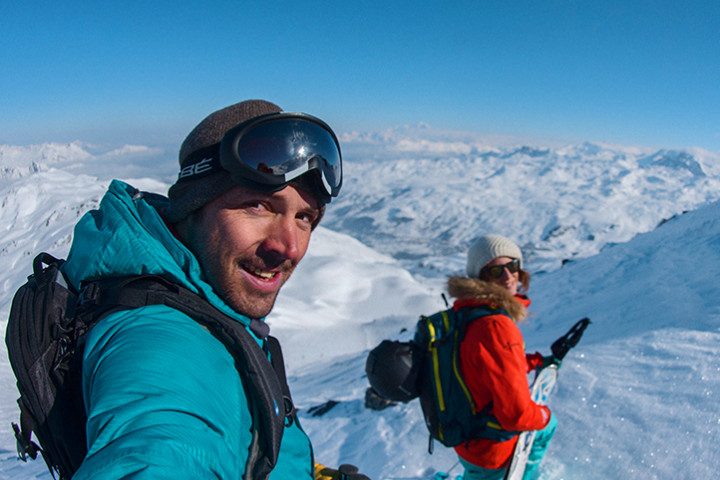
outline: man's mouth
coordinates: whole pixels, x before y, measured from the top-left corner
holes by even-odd
[[[275,271],[269,271],[258,268],[250,265],[247,265],[243,268],[254,276],[260,279],[265,281],[269,281],[275,278],[279,273]]]

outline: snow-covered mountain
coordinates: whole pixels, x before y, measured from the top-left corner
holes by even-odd
[[[522,327],[529,350],[545,350],[578,319],[588,315],[593,321],[580,345],[567,356],[551,406],[561,423],[542,469],[541,479],[674,478],[713,478],[720,466],[718,398],[720,387],[720,298],[716,282],[720,269],[720,154],[694,149],[671,151],[597,144],[530,146],[421,126],[368,134],[350,133],[340,135],[346,161],[344,188],[314,235],[308,255],[284,289],[268,322],[283,342],[291,387],[305,428],[313,440],[317,460],[329,465],[352,462],[376,480],[389,476],[410,477],[452,468],[457,458],[437,443],[433,456],[427,453],[427,435],[417,401],[378,412],[364,408],[366,352],[384,338],[404,338],[422,313],[431,313],[443,307],[440,296],[445,276],[463,271],[465,250],[474,237],[487,232],[503,233],[521,243],[531,273],[532,319]],[[111,178],[120,178],[146,190],[165,193],[178,167],[172,149],[141,147],[104,148],[79,143],[0,147],[0,328],[4,329],[12,295],[28,273],[33,254],[44,250],[63,257],[68,251],[74,223],[84,212],[96,206]],[[26,465],[16,461],[9,423],[17,418],[14,383],[3,344],[0,356],[0,479],[50,478],[41,461]],[[331,400],[340,402],[322,416],[313,416],[309,409]]]
[[[524,146],[493,147],[471,136],[451,136],[411,129],[387,132],[384,136],[367,138],[348,135],[344,145],[354,161],[348,162],[343,194],[329,212],[324,226],[351,234],[365,243],[398,259],[414,273],[427,267],[446,273],[449,264],[460,270],[466,250],[479,231],[495,231],[510,236],[520,243],[536,271],[556,269],[563,260],[596,254],[607,244],[627,241],[637,233],[649,231],[666,219],[720,197],[720,155],[698,149],[678,151],[604,145],[588,143],[544,148]],[[368,142],[373,144],[373,155],[369,154]],[[353,156],[355,149],[364,153],[358,157]]]

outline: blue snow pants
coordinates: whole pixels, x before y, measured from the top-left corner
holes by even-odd
[[[536,432],[535,438],[531,449],[523,476],[523,480],[532,480],[547,449],[557,427],[557,420],[554,414],[551,414],[551,418],[545,428]],[[462,476],[462,480],[502,480],[506,472],[506,468],[494,469],[489,469],[474,465],[460,458],[460,461],[465,470]]]

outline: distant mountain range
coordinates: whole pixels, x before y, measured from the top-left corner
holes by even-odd
[[[486,232],[503,233],[518,242],[536,271],[557,269],[565,260],[595,254],[608,244],[627,241],[636,234],[649,231],[664,220],[720,198],[720,154],[694,148],[674,150],[584,142],[570,145],[532,146],[504,138],[489,138],[469,133],[439,131],[424,125],[401,127],[373,133],[344,133],[340,137],[345,159],[345,177],[340,197],[332,201],[322,225],[351,235],[366,244],[401,261],[412,273],[428,276],[462,270],[462,257],[473,238]],[[7,181],[56,167],[105,180],[147,178],[158,179],[160,194],[173,182],[177,169],[175,147],[122,146],[105,148],[79,142],[20,146],[0,145],[0,180]]]

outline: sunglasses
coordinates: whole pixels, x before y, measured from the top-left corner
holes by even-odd
[[[192,180],[220,170],[229,172],[233,181],[238,184],[261,191],[279,191],[295,179],[309,172],[316,172],[314,185],[324,202],[329,202],[330,198],[338,195],[342,182],[342,163],[339,143],[335,134],[325,122],[308,114],[280,112],[260,116],[240,124],[227,131],[219,145],[215,145],[198,153],[197,159],[181,170],[178,181]]]
[[[514,260],[502,265],[487,266],[481,269],[480,276],[483,277],[495,279],[500,278],[504,273],[505,268],[512,274],[519,272],[520,268],[520,262],[518,259],[514,259]]]

